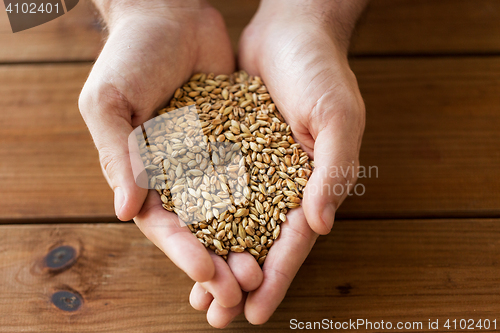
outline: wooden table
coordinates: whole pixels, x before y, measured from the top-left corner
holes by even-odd
[[[302,321],[365,319],[374,322],[423,322],[426,331],[428,320],[440,322],[440,331],[461,331],[442,327],[447,319],[495,319],[500,327],[500,178],[500,0],[374,0],[358,25],[351,49],[351,66],[357,75],[367,108],[367,122],[361,155],[361,165],[378,167],[378,176],[360,180],[367,190],[363,196],[349,198],[340,209],[332,234],[320,238],[274,316],[263,327],[251,327],[241,315],[229,327],[229,332],[288,331],[292,318]],[[81,2],[73,11],[45,25],[12,35],[6,14],[0,14],[0,332],[138,332],[211,331],[204,315],[190,308],[188,295],[192,282],[140,233],[134,224],[117,222],[113,212],[112,193],[101,175],[97,154],[77,107],[78,94],[102,45],[101,26],[87,3]],[[217,0],[212,2],[223,11],[234,43],[258,5],[258,1]],[[64,244],[74,247],[76,260],[60,270],[48,269],[44,260],[51,250]],[[63,290],[80,294],[82,305],[77,311],[61,311],[50,301],[53,293]]]

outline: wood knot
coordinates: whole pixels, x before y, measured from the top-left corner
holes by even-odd
[[[353,288],[348,282],[347,284],[338,286],[336,288],[339,292],[342,295],[346,295],[350,294],[351,289],[353,289]]]

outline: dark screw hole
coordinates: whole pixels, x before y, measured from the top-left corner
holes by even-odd
[[[46,264],[48,268],[55,269],[59,269],[72,264],[76,258],[76,251],[73,247],[69,246],[61,246],[54,249],[48,253],[45,259]]]
[[[58,291],[52,295],[52,301],[55,306],[64,311],[70,312],[75,311],[79,309],[82,303],[81,296],[75,293],[67,291]]]

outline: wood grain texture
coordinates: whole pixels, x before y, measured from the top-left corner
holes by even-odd
[[[351,55],[384,54],[500,53],[500,2],[492,0],[372,0],[365,14],[357,26],[351,46]],[[33,29],[13,34],[6,15],[0,15],[0,62],[67,61],[91,61],[96,58],[102,45],[101,26],[88,1],[81,1],[77,7],[62,17]],[[242,1],[220,0],[209,0],[215,7],[220,10],[225,19],[234,49],[237,50],[238,39],[242,31],[254,14],[258,6],[259,0]]]
[[[229,327],[230,332],[289,331],[289,320],[295,318],[301,321],[319,321],[324,318],[340,321],[362,318],[372,321],[424,321],[439,319],[442,324],[448,318],[495,319],[500,310],[498,299],[500,220],[461,220],[366,221],[342,221],[335,224],[333,233],[320,239],[294,281],[285,299],[268,324],[257,328],[249,325],[241,315]],[[0,227],[0,266],[3,278],[0,287],[0,325],[2,332],[176,332],[211,331],[203,313],[194,311],[188,304],[188,296],[192,282],[131,224],[65,224],[59,225],[21,225]],[[79,254],[76,263],[67,270],[57,273],[47,271],[43,265],[43,258],[51,249],[62,244],[74,246]],[[52,293],[61,290],[73,290],[83,296],[83,307],[72,313],[59,310],[50,301]]]
[[[371,0],[364,14],[359,21],[354,33],[349,53],[354,56],[368,55],[409,54],[500,53],[500,2],[492,0]],[[242,31],[258,8],[259,0],[239,2],[228,0],[209,0],[224,16],[233,45],[236,51],[239,37]]]
[[[1,218],[20,218],[25,219],[59,217],[113,217],[113,196],[103,177],[99,166],[98,155],[86,126],[78,111],[77,102],[80,91],[91,67],[85,63],[80,65],[40,65],[0,67],[0,123],[2,127],[0,131],[0,204]]]
[[[13,34],[11,29],[7,15],[2,4],[0,7],[2,11],[0,17],[0,62],[35,62],[44,61],[48,62],[63,61],[91,61],[96,58],[101,48],[103,38],[99,21],[88,1],[82,1],[72,10],[61,17],[37,27]]]
[[[378,178],[360,179],[366,190],[364,196],[348,198],[337,215],[342,218],[464,216],[500,216],[500,181],[498,175],[500,136],[500,103],[499,92],[500,58],[456,59],[435,59],[385,60],[381,59],[357,60],[352,61],[367,107],[367,122],[360,162],[365,166],[378,166]],[[0,140],[0,209],[3,220],[41,218],[114,218],[111,190],[107,186],[101,174],[97,153],[77,108],[78,95],[91,65],[76,65],[57,65],[0,67],[0,122],[2,126]]]
[[[438,58],[408,60],[400,59],[360,60],[351,62],[367,107],[367,123],[361,151],[361,164],[367,167],[378,166],[378,179],[373,171],[372,178],[359,180],[367,189],[363,196],[349,198],[340,209],[339,217],[369,217],[496,216],[500,216],[500,182],[498,175],[500,136],[498,129],[500,125],[500,58],[470,58],[466,59]]]
[[[357,27],[351,46],[351,54],[355,55],[372,54],[426,54],[481,53],[500,53],[500,2],[493,0],[458,0],[372,0]]]

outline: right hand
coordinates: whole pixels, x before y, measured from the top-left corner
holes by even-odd
[[[104,175],[115,194],[115,211],[118,218],[123,221],[134,219],[140,230],[179,267],[215,298],[214,307],[232,307],[242,302],[242,290],[255,290],[263,279],[260,268],[250,254],[241,254],[238,260],[230,260],[228,265],[219,257],[210,254],[188,229],[180,226],[176,215],[163,209],[159,196],[154,190],[147,191],[136,185],[132,171],[128,152],[128,137],[134,128],[151,118],[157,110],[166,104],[176,89],[189,79],[196,72],[230,73],[234,72],[234,57],[228,35],[221,15],[204,1],[151,0],[126,4],[124,0],[115,1],[95,0],[107,22],[109,37],[86,82],[79,99],[79,108],[96,145]],[[214,309],[214,319],[209,321],[218,327],[226,324],[219,320]]]

